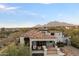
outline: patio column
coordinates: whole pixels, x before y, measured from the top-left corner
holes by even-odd
[[[44,56],[47,56],[47,50],[46,46],[43,46],[44,52]]]
[[[47,49],[44,50],[44,55],[47,56]]]
[[[23,45],[24,45],[24,37],[20,37],[20,44]]]
[[[30,40],[30,55],[32,55],[32,40]]]

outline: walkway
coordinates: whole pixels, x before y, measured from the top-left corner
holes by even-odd
[[[57,51],[53,46],[52,48],[48,48],[47,52],[47,56],[57,56],[58,54],[57,55]]]
[[[63,49],[66,55],[69,56],[79,56],[79,49],[76,48],[71,46],[65,46]]]

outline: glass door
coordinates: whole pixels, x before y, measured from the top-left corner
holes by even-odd
[[[55,42],[53,41],[47,41],[47,47],[54,47],[55,46]]]

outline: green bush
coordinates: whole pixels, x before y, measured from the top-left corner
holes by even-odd
[[[6,49],[7,56],[29,56],[30,55],[30,51],[29,47],[25,46],[17,46],[19,47],[15,46],[11,46],[13,47],[8,47],[7,51]]]

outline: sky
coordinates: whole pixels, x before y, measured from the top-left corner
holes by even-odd
[[[38,24],[45,24],[51,21],[68,22],[66,23],[69,23],[79,25],[79,4],[75,3],[74,4],[72,3],[68,4],[70,3],[0,3],[0,28],[3,27],[11,27],[9,28],[16,27],[30,27],[34,26]]]

